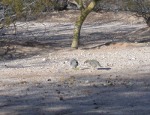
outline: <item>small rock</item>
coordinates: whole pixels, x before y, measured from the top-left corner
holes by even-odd
[[[85,83],[89,83],[88,79],[87,81],[86,79]]]
[[[51,79],[46,80],[49,81],[51,81]]]
[[[92,86],[97,88],[98,86],[96,84],[92,84],[94,85]]]
[[[60,94],[60,91],[58,90],[55,91],[59,94]]]
[[[61,95],[59,98],[62,102],[64,99]]]
[[[100,107],[97,106],[93,109],[98,109]]]
[[[42,61],[46,61],[46,58],[43,58]]]

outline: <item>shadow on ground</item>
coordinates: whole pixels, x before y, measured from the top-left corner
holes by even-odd
[[[0,57],[4,60],[11,60],[21,58],[27,58],[36,55],[40,54],[41,52],[50,51],[55,51],[60,50],[64,48],[70,48],[73,36],[72,37],[73,26],[70,22],[69,24],[60,24],[50,25],[47,30],[44,31],[43,28],[41,28],[37,29],[36,24],[34,28],[33,29],[31,25],[31,30],[26,32],[25,31],[21,31],[19,32],[15,35],[1,35],[0,38],[0,47],[2,50],[4,46],[6,51],[5,53],[4,51],[4,57],[3,55],[3,51],[1,55],[1,49],[0,52]],[[142,43],[149,42],[150,40],[148,34],[149,36],[149,28],[139,29],[138,24],[137,26],[125,25],[121,24],[123,23],[110,22],[104,23],[98,22],[100,23],[96,23],[88,24],[89,23],[84,24],[81,32],[80,47],[81,48],[86,49],[99,48],[104,45],[108,46],[114,43],[123,42],[131,43],[138,42]],[[22,51],[26,49],[28,49],[28,51]],[[49,28],[53,28],[54,29],[49,29]],[[117,27],[120,26],[120,28]]]
[[[90,75],[80,76],[72,76],[73,82],[68,81],[70,80],[65,80],[62,82],[57,82],[53,83],[53,82],[49,80],[44,80],[48,82],[46,83],[31,84],[25,83],[26,84],[15,85],[10,88],[1,90],[0,101],[0,113],[6,114],[21,115],[62,115],[69,114],[74,115],[78,114],[83,115],[119,115],[123,114],[127,115],[140,114],[148,115],[150,112],[150,87],[149,89],[150,83],[150,73],[146,73],[142,74],[128,74],[133,79],[125,78],[119,78],[118,76],[115,78],[104,78],[106,77],[100,78],[106,75],[88,76]],[[21,86],[28,86],[22,90]],[[20,89],[16,88],[20,86]],[[8,94],[6,93],[3,92],[8,92]]]

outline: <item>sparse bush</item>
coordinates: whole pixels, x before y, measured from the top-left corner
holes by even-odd
[[[141,16],[145,19],[148,26],[150,27],[150,0],[74,0],[75,1],[80,11],[80,15],[77,20],[75,24],[74,35],[72,45],[73,48],[78,48],[78,45],[80,36],[80,32],[82,25],[85,20],[87,16],[92,10],[99,11],[112,11],[116,12],[121,11],[127,11],[136,12],[137,16]],[[68,4],[68,0],[0,0],[0,5],[2,8],[0,6],[0,11],[1,10],[3,14],[0,18],[0,28],[2,28],[6,25],[8,25],[12,23],[15,25],[16,20],[19,20],[23,18],[26,20],[30,20],[31,18],[34,19],[38,16],[44,12],[48,12],[54,10],[62,10],[66,9]],[[70,1],[74,1],[72,0],[70,0]]]
[[[148,26],[150,27],[149,25],[150,21],[149,22],[150,18],[150,0],[102,0],[98,2],[94,9],[96,11],[112,11],[116,12],[121,11],[126,11],[135,12],[138,17],[143,17],[145,20]]]

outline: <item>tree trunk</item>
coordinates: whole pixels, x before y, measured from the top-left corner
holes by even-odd
[[[71,47],[77,49],[79,44],[80,34],[82,23],[83,23],[80,18],[82,17],[79,17],[75,23],[74,32],[72,43]]]
[[[80,16],[78,17],[76,22],[75,23],[74,33],[71,47],[77,49],[79,45],[80,35],[81,28],[83,23],[90,12],[92,11],[96,4],[98,0],[95,0],[91,1],[91,2],[84,10],[83,4],[82,2],[81,4],[82,0],[80,0],[80,5],[79,3],[80,7]]]

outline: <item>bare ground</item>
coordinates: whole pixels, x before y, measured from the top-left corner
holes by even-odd
[[[83,115],[141,115],[148,115],[150,112],[150,53],[149,35],[150,31],[146,26],[141,19],[137,21],[135,17],[130,15],[126,16],[120,14],[111,20],[108,17],[112,15],[92,13],[83,26],[81,42],[82,46],[77,50],[71,50],[70,48],[73,26],[72,22],[76,15],[62,15],[60,12],[60,17],[53,15],[46,18],[45,22],[30,22],[27,30],[25,26],[19,26],[24,24],[19,22],[18,28],[22,28],[17,30],[17,36],[10,35],[11,31],[7,32],[9,33],[2,37],[0,55],[1,55],[0,70],[0,115],[63,115],[68,114],[74,115],[78,114]],[[97,59],[103,67],[93,71],[93,69],[84,65],[84,61],[88,59]],[[79,60],[79,65],[77,70],[71,69],[69,63],[72,58]],[[133,21],[126,21],[131,17]],[[96,23],[90,23],[93,19]],[[124,16],[123,19],[119,17]]]

